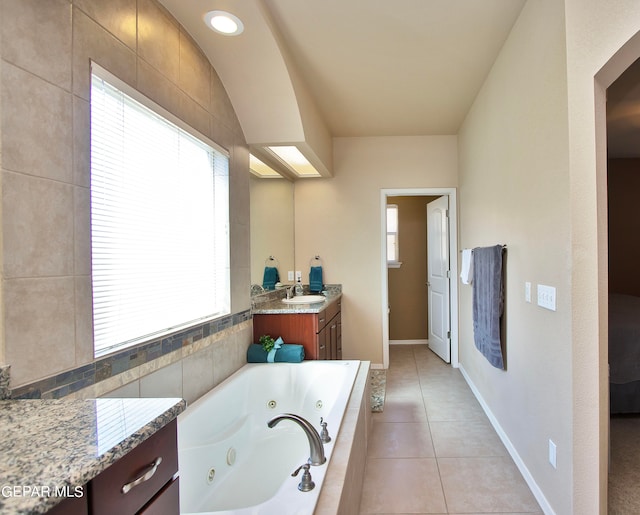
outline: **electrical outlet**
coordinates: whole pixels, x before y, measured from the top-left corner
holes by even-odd
[[[295,274],[295,278],[296,282],[301,281],[302,279],[302,275],[301,271],[296,271]]]
[[[555,443],[550,439],[549,440],[549,462],[553,467],[555,470],[557,467],[557,448]]]
[[[538,306],[539,306],[552,311],[556,311],[556,288],[554,287],[539,284],[537,288],[537,302]]]
[[[525,301],[529,303],[531,303],[532,300],[531,295],[531,282],[525,282]]]
[[[287,280],[290,281],[294,281],[294,271],[288,271],[287,274]]]

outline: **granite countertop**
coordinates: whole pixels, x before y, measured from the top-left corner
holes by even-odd
[[[44,513],[64,499],[45,492],[70,491],[73,497],[76,488],[84,485],[109,466],[174,419],[186,408],[186,401],[177,398],[131,399],[116,399],[107,398],[84,400],[14,400],[0,401],[0,511],[3,515]]]
[[[325,294],[326,300],[322,302],[307,304],[289,304],[282,302],[281,298],[271,300],[257,304],[252,309],[252,314],[290,314],[319,313],[342,297],[341,292],[336,292],[330,291]]]

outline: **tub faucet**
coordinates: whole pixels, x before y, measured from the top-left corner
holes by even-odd
[[[289,420],[296,423],[302,428],[306,435],[310,446],[310,454],[309,463],[316,466],[324,464],[326,460],[323,444],[317,431],[307,420],[300,416],[294,414],[284,413],[286,414],[281,414],[269,420],[267,424],[269,428],[272,428],[283,420]]]

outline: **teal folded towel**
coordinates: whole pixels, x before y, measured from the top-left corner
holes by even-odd
[[[273,360],[275,362],[283,362],[298,363],[304,361],[304,348],[302,345],[294,344],[282,344],[280,348],[276,350]],[[247,351],[247,363],[268,363],[268,353],[264,350],[260,344],[251,344]]]
[[[265,267],[264,271],[263,280],[263,285],[262,285],[265,290],[275,290],[275,285],[279,280],[279,275],[278,271],[276,267]]]
[[[322,291],[323,285],[323,272],[321,266],[313,266],[310,268],[309,279],[309,289],[311,293],[318,293]]]

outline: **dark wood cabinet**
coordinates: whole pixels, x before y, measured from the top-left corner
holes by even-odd
[[[97,476],[89,484],[89,501],[92,515],[109,515],[115,513],[137,513],[171,482],[178,469],[177,442],[177,420],[173,421],[136,447]]]
[[[253,314],[253,333],[255,342],[259,341],[260,336],[268,334],[275,338],[282,337],[285,343],[300,344],[304,346],[306,360],[342,359],[341,324],[341,298],[331,303],[323,310],[318,313],[287,313],[265,314]]]
[[[66,499],[47,513],[54,515],[66,514],[83,515],[90,513],[94,515],[132,514],[145,515],[179,515],[179,489],[177,443],[177,420],[175,419],[141,443],[94,478],[84,487],[85,496],[77,499],[73,498]]]
[[[83,497],[70,497],[65,499],[46,513],[49,515],[88,515],[88,506],[86,497],[82,496]],[[84,490],[86,496],[86,486]]]

